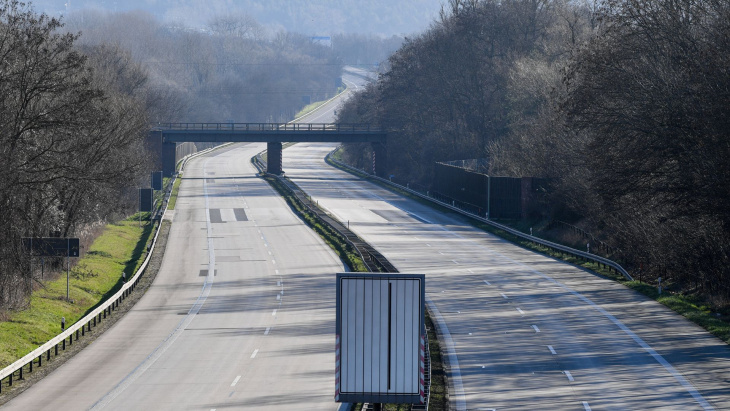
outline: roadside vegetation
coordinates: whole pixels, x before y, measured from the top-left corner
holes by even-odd
[[[726,111],[730,103],[730,4],[725,0],[610,0],[599,2],[578,2],[563,0],[451,0],[429,30],[408,40],[391,56],[379,80],[348,101],[338,114],[341,122],[365,122],[385,128],[389,133],[388,152],[390,171],[397,180],[433,190],[435,162],[484,158],[489,176],[540,177],[550,182],[541,214],[544,222],[563,221],[589,232],[616,252],[611,257],[645,282],[656,286],[659,276],[671,291],[724,316],[730,307],[730,211],[726,195],[730,190],[730,125]],[[369,145],[346,145],[345,161],[362,168],[372,162]]]
[[[658,282],[650,283],[645,282],[641,273],[636,273],[635,281],[630,281],[621,274],[616,272],[605,266],[543,246],[476,220],[467,219],[466,221],[476,227],[522,247],[591,271],[603,277],[620,283],[631,289],[657,301],[688,319],[730,345],[730,310],[726,307],[718,307],[711,304],[700,295],[691,295],[684,293],[678,285],[671,281],[662,281],[662,294],[659,293]],[[455,213],[449,209],[405,191],[372,179],[373,183],[404,196],[445,213]],[[513,221],[499,221],[504,225],[519,229],[520,224]],[[338,161],[342,161],[342,150],[337,150],[331,157]],[[335,162],[327,161],[330,165],[340,168]],[[369,176],[364,173],[357,173],[365,179]],[[347,172],[353,171],[342,168]]]
[[[154,226],[145,220],[140,228],[139,215],[133,215],[127,219],[107,225],[103,232],[94,242],[87,252],[70,271],[70,302],[66,301],[66,287],[65,258],[46,259],[46,264],[57,263],[63,266],[64,270],[49,274],[54,278],[43,282],[43,286],[31,295],[28,309],[5,314],[4,320],[0,324],[0,368],[4,368],[23,356],[57,335],[61,330],[61,318],[65,318],[67,328],[73,324],[115,292],[123,285],[122,272],[126,273],[127,279],[131,278],[146,257],[147,246],[154,232]]]

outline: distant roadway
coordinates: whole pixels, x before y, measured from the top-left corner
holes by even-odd
[[[344,269],[338,258],[312,231],[305,227],[273,190],[256,175],[248,159],[264,148],[265,144],[238,144],[188,162],[176,210],[166,215],[173,223],[162,268],[150,290],[126,316],[90,346],[4,407],[17,410],[138,409],[334,409],[334,273]],[[667,410],[730,409],[730,351],[724,343],[660,305],[586,271],[531,252],[468,226],[460,217],[443,214],[326,165],[322,159],[335,146],[324,144],[299,144],[284,151],[284,171],[324,207],[386,255],[401,272],[426,273],[428,298],[436,317],[449,329],[444,344],[452,373],[452,406],[459,409]],[[338,102],[334,100],[300,121],[331,122]],[[353,89],[364,82],[359,76],[344,75],[343,80]]]

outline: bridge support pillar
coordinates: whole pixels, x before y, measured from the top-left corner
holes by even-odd
[[[176,143],[172,142],[164,142],[163,140],[162,145],[161,154],[163,177],[171,177],[175,173],[176,169]]]
[[[282,143],[278,142],[267,142],[267,173],[278,175],[281,175],[283,171],[282,160]]]
[[[386,144],[382,143],[372,143],[373,157],[373,163],[372,170],[373,174],[379,177],[384,178],[388,178],[387,173],[388,166],[387,152],[387,148]]]

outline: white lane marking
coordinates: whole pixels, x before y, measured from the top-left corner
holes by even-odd
[[[252,358],[252,359],[256,357],[256,356],[259,351],[259,349],[255,349],[252,354],[250,358]]]
[[[444,255],[444,253],[439,251],[440,256],[441,255]]]
[[[240,375],[236,377],[233,381],[230,386],[233,387],[238,383],[241,377]]]
[[[263,236],[259,237],[262,239],[260,240],[264,240],[264,237]]]
[[[210,212],[208,190],[206,179],[203,179],[206,214],[206,222],[209,257],[208,272],[200,294],[186,316],[181,320],[173,331],[136,367],[115,386],[90,408],[98,410],[102,409],[128,388],[131,384],[151,367],[174,343],[199,312],[210,294],[214,279],[215,267],[215,255],[212,226],[210,219]],[[210,156],[204,163],[203,168],[204,174],[206,171],[207,162],[212,158]]]
[[[265,247],[268,247],[268,243],[264,243]]]
[[[459,265],[458,261],[454,260],[451,261],[453,262],[457,265]]]
[[[281,299],[281,295],[279,294],[277,294],[276,299],[277,301]]]
[[[516,309],[523,317],[525,314],[521,308],[517,307]]]
[[[278,309],[274,309],[272,313],[272,316],[276,316],[277,310]]]
[[[429,244],[425,244],[429,247],[433,247]]]
[[[610,321],[625,333],[659,363],[668,372],[675,378],[705,411],[716,410],[699,392],[690,382],[685,379],[679,371],[675,368],[662,356],[655,351],[651,346],[614,316],[588,298],[583,295],[551,277],[531,267],[524,263],[517,261],[498,252],[493,250],[487,250],[492,254],[496,255],[516,265],[523,267],[527,270],[534,273],[570,293],[578,298],[590,306]],[[451,234],[456,237],[461,238],[465,238],[463,236],[450,232],[445,228],[441,227],[441,230]]]
[[[446,354],[451,370],[451,380],[453,381],[454,391],[454,404],[457,410],[466,410],[465,394],[458,361],[453,340],[452,339],[447,325],[440,312],[428,295],[426,295],[426,302],[434,315],[436,320],[439,325],[439,329],[442,333],[442,337],[446,348]]]
[[[281,281],[277,281],[277,286],[280,287],[281,285]]]
[[[270,331],[270,327],[267,327],[264,333],[264,335],[268,335]]]
[[[416,240],[421,240],[419,238],[414,236],[413,238]]]
[[[700,405],[705,410],[715,410],[704,398],[691,383],[690,383],[667,361],[642,339],[615,317],[586,297],[558,281],[524,263],[515,260],[497,251],[487,249],[487,252],[500,257],[531,272],[560,287],[582,300],[603,315],[623,331],[650,355],[672,375]],[[454,237],[464,239],[468,238],[456,233],[450,231],[445,227],[437,225],[436,228]],[[455,401],[463,403],[460,409],[465,409],[463,385]],[[367,193],[367,197],[390,203],[386,199],[376,194],[371,193]],[[456,356],[455,351],[448,351],[449,356]],[[459,373],[459,383],[461,384],[461,378]],[[457,402],[457,410],[460,406]],[[450,349],[448,345],[446,349]],[[474,243],[478,244],[475,240]]]
[[[273,260],[272,258],[272,262],[275,266],[276,263],[276,260]]]
[[[557,354],[553,347],[551,345],[547,345],[547,348],[550,350],[551,354],[555,355]]]
[[[485,280],[484,279],[484,283],[487,285],[491,285],[491,283],[489,281]]]
[[[585,411],[591,411],[591,407],[590,407],[588,402],[583,401],[582,403],[584,407]]]
[[[500,293],[501,295],[504,299],[508,299],[508,298],[504,293]]]
[[[472,274],[474,274],[474,273],[471,269],[467,269],[468,272]]]
[[[563,371],[566,376],[571,383],[572,381],[573,383],[574,379],[570,372],[566,370],[564,371]]]
[[[267,254],[272,255],[272,252],[270,251],[267,252],[269,253]]]
[[[275,270],[275,274],[279,275],[279,270]]]
[[[532,325],[532,327],[535,331],[536,333],[540,333],[540,330],[537,325]]]

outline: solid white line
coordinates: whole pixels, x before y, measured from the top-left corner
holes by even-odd
[[[583,401],[582,403],[584,407],[585,411],[591,411],[591,407],[590,407],[588,402]]]
[[[433,247],[429,244],[425,244],[429,247]]]
[[[276,263],[276,260],[273,260],[272,258],[272,262],[275,266]]]
[[[277,294],[276,299],[277,301],[281,299],[281,295],[279,294]]]
[[[548,349],[550,350],[551,354],[555,355],[557,354],[553,347],[551,345],[547,345]]]
[[[276,316],[277,310],[278,309],[274,309],[272,313],[272,316]]]
[[[516,308],[519,313],[523,316],[525,315],[525,314],[522,309],[521,309],[518,307]]]
[[[484,279],[484,283],[486,283],[486,285],[491,285],[489,281],[485,280]]]
[[[230,386],[233,387],[238,383],[241,377],[240,375],[236,377],[233,381]]]
[[[713,410],[715,409],[683,375],[667,361],[664,357],[659,354],[647,343],[614,316],[588,298],[564,284],[524,263],[518,261],[504,255],[496,251],[489,250],[490,253],[497,255],[506,260],[519,266],[523,267],[565,290],[578,298],[590,306],[601,314],[625,333],[659,363],[668,372],[676,379],[704,410]],[[457,234],[451,233],[454,237],[465,238]],[[449,232],[446,228],[442,228],[443,231]]]
[[[281,281],[277,281],[277,286],[280,287],[281,285]]]
[[[569,371],[565,370],[566,371],[563,371],[566,376],[571,383],[572,381],[573,383],[574,379]]]
[[[215,267],[215,253],[213,239],[212,225],[210,219],[210,212],[207,182],[203,178],[206,214],[206,221],[209,259],[208,270],[208,274],[204,282],[201,293],[185,317],[180,321],[175,329],[136,367],[113,388],[92,406],[91,409],[102,409],[112,401],[125,390],[138,378],[144,373],[173,345],[176,340],[184,331],[187,326],[191,323],[206,301],[210,293],[214,279]],[[204,174],[207,163],[211,158],[210,156],[205,162],[203,166]]]
[[[440,312],[427,294],[426,296],[426,302],[434,315],[436,320],[439,325],[439,329],[442,333],[442,337],[446,347],[446,354],[448,361],[450,371],[448,380],[450,385],[453,384],[454,395],[453,399],[455,408],[460,411],[466,409],[465,394],[457,356],[453,341],[447,325]]]
[[[460,264],[455,260],[452,260],[452,262],[453,262],[458,265]]]
[[[270,327],[267,327],[264,333],[264,335],[268,335],[270,331]]]
[[[504,293],[500,293],[501,295],[504,299],[508,299],[508,298]]]
[[[536,333],[540,333],[540,330],[537,325],[532,325],[532,327],[535,331]]]
[[[250,358],[253,358],[251,359],[255,358],[259,350],[260,349],[255,349],[252,354]]]

